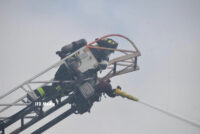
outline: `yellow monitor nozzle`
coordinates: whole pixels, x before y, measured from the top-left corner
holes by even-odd
[[[126,98],[132,100],[137,101],[139,100],[135,97],[126,93],[126,92],[121,91],[121,89],[117,88],[115,91],[116,95]]]

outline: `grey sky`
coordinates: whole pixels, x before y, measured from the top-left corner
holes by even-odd
[[[31,0],[27,1],[23,0],[0,0],[0,60],[1,64],[0,71],[0,94],[4,93],[56,62],[60,59],[55,55],[55,51],[60,49],[64,45],[84,37],[89,42],[93,40],[97,37],[112,33],[119,33],[127,36],[132,39],[140,50],[142,55],[139,59],[140,71],[119,77],[112,80],[114,88],[118,84],[122,86],[123,90],[136,96],[140,99],[168,110],[182,115],[190,119],[200,122],[200,101],[199,97],[200,93],[199,86],[200,88],[200,62],[199,58],[200,42],[200,0],[154,0],[150,1],[138,0],[112,0],[108,1],[104,0],[81,0],[77,1],[69,0],[40,0],[42,1]],[[200,134],[200,129],[192,126],[136,103],[120,98],[111,99],[107,97],[102,99],[101,103],[95,103],[90,114],[78,115],[73,115],[47,131],[48,134],[61,133],[70,133],[77,134],[86,133],[107,134],[113,133],[118,134],[124,133],[129,134],[180,134]],[[58,112],[24,132],[25,134],[30,132],[38,127],[43,123],[62,112],[64,109]]]

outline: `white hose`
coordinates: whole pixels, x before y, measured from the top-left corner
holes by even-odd
[[[199,128],[200,128],[200,123],[197,122],[186,118],[180,115],[167,111],[156,106],[154,106],[148,103],[144,102],[140,100],[137,101],[137,102],[151,108],[158,111],[163,113],[167,115],[175,118],[181,121],[183,121],[193,126],[195,126]]]

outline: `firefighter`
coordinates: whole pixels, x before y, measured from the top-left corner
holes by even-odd
[[[67,65],[63,64],[62,64],[57,71],[53,80],[60,81],[60,83],[53,83],[52,85],[48,86],[44,86],[34,90],[34,92],[32,92],[28,93],[28,96],[27,96],[29,100],[33,101],[39,98],[39,97],[50,96],[58,92],[63,92],[63,94],[67,94],[67,91],[71,91],[69,89],[74,87],[70,87],[69,85],[65,86],[67,85],[61,82],[67,80],[74,80],[78,77],[79,77],[77,73],[65,66]],[[112,50],[105,50],[90,48],[91,51],[99,63],[99,65],[98,67],[87,71],[85,75],[91,76],[97,79],[97,73],[99,70],[103,70],[106,69],[109,59],[110,54],[115,52]],[[85,39],[83,39],[76,41],[71,43],[71,44],[63,46],[61,50],[62,51],[57,51],[56,54],[62,59],[67,56],[71,54],[80,48],[87,45],[87,43]],[[113,40],[108,38],[104,38],[104,39],[97,41],[97,45],[96,46],[116,49],[118,45],[118,43]],[[105,82],[101,82],[97,88],[100,88],[104,90],[98,90],[100,91],[99,93],[100,95],[103,91],[104,92],[109,95],[107,96],[114,97],[114,94],[112,88],[113,87],[109,84],[111,83],[107,81]],[[54,99],[54,103],[56,103]],[[62,96],[58,97],[59,98]]]

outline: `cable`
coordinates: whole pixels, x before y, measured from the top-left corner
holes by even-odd
[[[137,101],[137,102],[151,108],[158,111],[163,113],[169,116],[173,117],[177,119],[185,122],[189,124],[197,127],[200,128],[200,124],[199,123],[192,120],[186,118],[180,115],[167,111],[152,105],[148,103],[144,102],[140,100]]]

